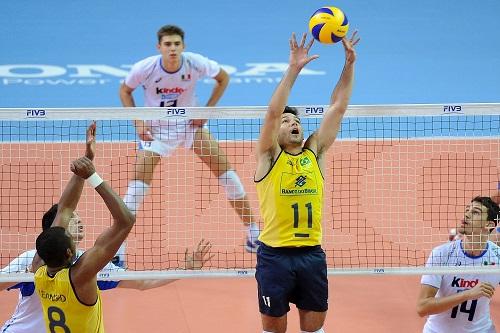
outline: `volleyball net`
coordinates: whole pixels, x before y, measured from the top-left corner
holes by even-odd
[[[350,106],[336,141],[326,156],[325,189],[323,219],[323,243],[330,274],[412,274],[449,272],[447,268],[438,267],[424,268],[425,262],[432,248],[447,241],[450,229],[458,227],[467,204],[477,195],[489,196],[497,191],[500,161],[500,104],[455,104],[451,105],[402,105]],[[123,197],[134,172],[137,147],[136,131],[132,120],[175,120],[208,119],[208,127],[243,182],[256,218],[262,227],[253,177],[255,169],[255,146],[267,107],[194,108],[83,108],[73,109],[33,108],[0,109],[0,265],[4,267],[25,251],[34,249],[36,236],[41,232],[41,217],[59,198],[71,175],[69,162],[84,155],[86,129],[92,119],[97,121],[96,171]],[[127,271],[110,272],[105,278],[116,279],[252,276],[256,262],[255,255],[244,250],[246,230],[211,170],[189,149],[178,147],[171,156],[162,158],[155,171],[151,188],[137,214],[137,222],[127,240]],[[111,215],[95,190],[86,185],[77,209],[83,223],[85,236],[78,246],[83,250],[91,247],[97,236],[112,223]],[[200,271],[184,270],[185,249],[193,250],[202,238],[211,241],[214,258]],[[318,128],[326,106],[299,106],[306,137]],[[30,274],[8,271],[0,275],[0,281],[19,281],[31,278]],[[475,267],[473,272],[492,272],[493,267]]]

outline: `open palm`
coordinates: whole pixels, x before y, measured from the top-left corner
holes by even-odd
[[[309,56],[308,53],[314,42],[314,38],[306,44],[306,34],[304,33],[299,44],[296,39],[295,33],[292,33],[290,40],[290,58],[289,60],[290,66],[294,66],[301,69],[306,65],[313,60],[318,58],[320,56],[316,55]]]

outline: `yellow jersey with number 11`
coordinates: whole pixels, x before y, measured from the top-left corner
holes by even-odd
[[[299,155],[292,155],[282,151],[268,173],[263,179],[256,181],[256,186],[259,199],[260,211],[264,221],[264,228],[259,237],[260,242],[272,247],[297,247],[321,245],[322,237],[322,217],[323,189],[324,181],[315,155],[310,149],[304,149]]]
[[[80,302],[74,291],[70,277],[70,268],[65,268],[57,272],[54,277],[50,277],[47,272],[47,266],[41,266],[36,272],[34,277],[35,281],[35,288],[41,301],[47,332],[82,333],[104,333],[104,328],[100,293],[97,289],[98,295],[96,303],[92,305],[86,305]]]

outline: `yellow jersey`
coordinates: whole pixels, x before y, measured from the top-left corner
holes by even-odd
[[[264,228],[259,237],[260,242],[272,247],[297,247],[321,245],[322,237],[322,213],[324,181],[315,155],[310,149],[304,149],[300,154],[294,155],[281,151],[276,161],[264,178],[256,181],[256,185],[261,215],[264,221]]]
[[[94,305],[85,305],[78,300],[73,288],[69,273],[69,268],[65,268],[57,272],[53,278],[48,275],[46,264],[37,270],[34,277],[36,291],[41,301],[47,332],[54,333],[104,333],[104,328],[101,299],[99,289],[97,301]]]

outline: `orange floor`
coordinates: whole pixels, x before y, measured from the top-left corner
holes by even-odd
[[[261,332],[260,323],[256,300],[256,284],[253,279],[216,279],[182,280],[154,290],[142,291],[120,289],[104,292],[103,297],[106,333],[133,332],[150,333],[163,332],[182,333],[209,332],[226,333],[250,333]],[[330,309],[325,326],[326,332],[354,332],[365,333],[410,332],[421,332],[425,319],[419,318],[415,311],[415,303],[419,288],[419,276],[377,276],[345,277],[330,277]],[[0,322],[9,318],[17,301],[17,292],[3,292],[1,296],[0,311]],[[492,317],[496,322],[496,326],[500,328],[500,297],[497,293],[492,300]],[[289,315],[289,332],[299,332],[298,319],[294,308]]]

